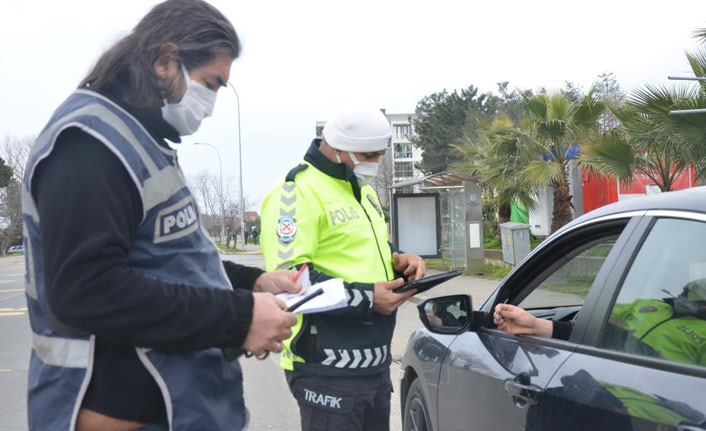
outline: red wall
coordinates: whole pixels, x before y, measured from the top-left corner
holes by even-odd
[[[611,203],[618,201],[618,188],[615,179],[610,179],[596,175],[589,174],[585,172],[583,174],[583,203],[584,213]],[[620,188],[620,194],[645,194],[645,186],[654,182],[644,175],[637,175],[634,181],[627,186],[623,185]],[[695,173],[693,170],[686,171],[675,180],[672,190],[680,190],[696,186]]]
[[[590,174],[584,171],[583,176],[583,205],[584,213],[617,201],[618,199],[616,180],[610,179],[593,174]]]

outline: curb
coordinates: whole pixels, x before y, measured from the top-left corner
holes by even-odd
[[[225,255],[261,255],[263,251],[247,251],[231,252],[227,252],[220,249],[218,249],[219,253]]]
[[[423,295],[417,296],[418,295],[414,295],[407,299],[408,302],[413,302],[411,303],[417,304],[427,299],[427,297]]]

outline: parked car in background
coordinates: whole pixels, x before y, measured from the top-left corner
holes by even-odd
[[[24,253],[24,245],[15,245],[17,246],[12,246],[8,249],[7,253],[9,254],[16,253]]]
[[[401,365],[402,378],[400,391],[404,431],[505,430],[706,430],[706,250],[706,187],[630,199],[597,209],[575,220],[545,240],[501,282],[495,291],[474,311],[469,295],[455,295],[429,299],[419,304],[420,317],[425,326],[411,335]],[[495,328],[491,312],[499,302],[520,306],[538,317],[572,323],[568,340],[543,337],[510,335]]]

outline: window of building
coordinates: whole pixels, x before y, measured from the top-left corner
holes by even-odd
[[[394,158],[398,159],[405,158],[413,158],[413,148],[412,144],[408,143],[395,143],[394,146]]]
[[[404,178],[413,177],[414,173],[414,166],[413,162],[396,162],[394,165],[394,174],[395,178]]]
[[[411,136],[411,125],[407,124],[405,125],[395,125],[394,128],[394,136],[396,140],[409,140]]]

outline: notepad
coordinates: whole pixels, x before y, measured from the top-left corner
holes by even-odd
[[[284,301],[289,307],[317,289],[322,289],[324,293],[311,300],[304,304],[294,311],[295,314],[308,314],[334,310],[344,308],[348,305],[348,302],[343,281],[339,278],[330,279],[320,283],[311,284],[308,267],[300,275],[298,281],[302,286],[302,290],[296,294],[286,292],[275,295]]]

